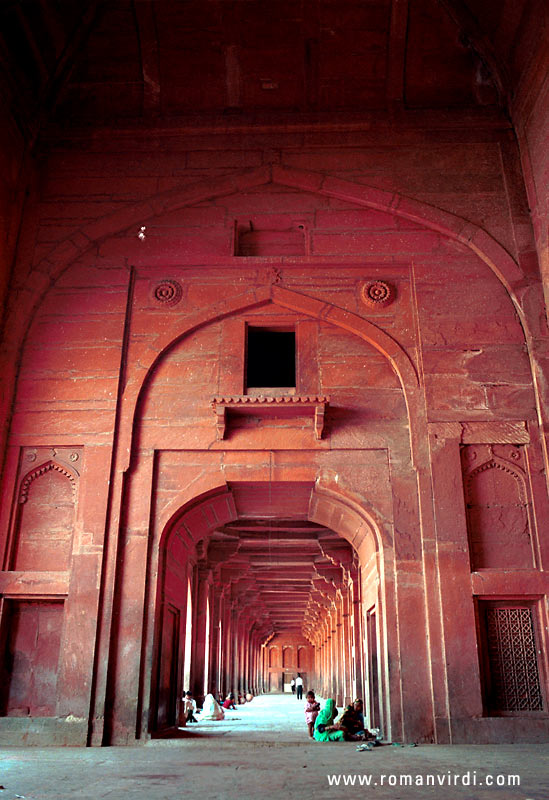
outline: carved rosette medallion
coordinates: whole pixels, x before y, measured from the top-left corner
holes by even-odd
[[[385,281],[377,280],[364,283],[361,288],[361,298],[364,303],[371,308],[380,308],[388,306],[394,301],[396,294],[395,287]]]
[[[174,306],[182,299],[182,287],[176,280],[164,280],[158,283],[153,292],[154,299],[159,303],[165,306]]]

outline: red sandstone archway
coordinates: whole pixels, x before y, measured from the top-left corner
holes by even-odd
[[[145,390],[164,354],[192,331],[205,328],[210,321],[236,314],[247,308],[260,308],[275,300],[277,305],[317,318],[358,336],[383,354],[398,377],[400,385],[406,392],[406,407],[414,414],[417,407],[417,377],[413,366],[406,354],[395,341],[376,326],[353,314],[332,305],[280,287],[268,285],[263,292],[248,292],[187,320],[189,329],[182,333],[173,320],[164,335],[166,347],[147,370],[142,364],[142,379],[128,382],[128,390],[122,402],[120,431],[118,449],[121,459],[119,466],[142,446],[138,436],[132,437],[139,429],[133,424],[136,395]],[[150,566],[139,590],[145,608],[149,608],[155,596],[154,587],[158,570],[163,574],[166,568],[165,562],[158,558],[157,542],[161,531],[168,530],[184,506],[192,523],[180,544],[185,549],[206,535],[228,515],[228,520],[234,512],[230,507],[230,496],[219,492],[220,478],[201,470],[193,471],[191,483],[182,482],[180,490],[169,502],[158,505],[150,479],[156,469],[148,457],[142,453],[125,477],[120,473],[115,479],[113,494],[122,507],[131,510],[136,503],[139,515],[148,503],[153,503],[156,515],[147,548],[150,555]],[[129,670],[123,677],[119,672],[122,655],[132,651],[135,664],[139,661],[137,641],[127,642],[118,633],[109,669],[109,695],[112,699],[112,724],[106,724],[106,741],[126,741],[132,728],[133,709],[128,706],[126,684],[131,685],[132,679]],[[114,626],[130,629],[141,624],[136,615],[138,610],[134,595],[142,570],[133,565],[138,551],[129,559],[126,551],[125,561],[116,570],[113,562],[112,584],[105,583],[114,600]],[[311,509],[311,515],[322,514],[327,518],[335,511],[328,502],[329,490],[339,499],[331,528],[337,534],[347,538],[358,551],[362,545],[356,537],[363,527],[362,517],[367,516],[364,497],[357,501],[349,497],[345,501],[347,508],[345,515],[338,511],[344,496],[336,480],[334,486],[325,486],[326,478],[321,475],[317,493],[321,489],[326,496],[324,503]],[[173,681],[177,679],[172,662],[164,664],[157,658],[153,671],[152,698],[148,671],[139,670],[140,696],[137,725],[138,733],[147,729],[149,708],[157,709],[161,706],[170,710],[163,722],[175,713],[173,703],[158,701],[162,692],[169,695]],[[386,699],[377,703],[380,709],[393,694],[391,724],[399,728],[401,724],[399,692],[399,667],[393,666],[390,682],[388,677],[378,683],[386,695]],[[156,630],[163,623],[158,620],[170,619],[169,646],[174,647],[179,620],[185,619],[185,612],[168,599],[157,602]],[[391,594],[378,614],[380,642],[385,642],[388,625],[396,632],[395,600]],[[386,563],[384,574],[390,587],[395,587],[390,528],[378,530],[386,539],[384,550],[391,554]],[[155,627],[150,619],[146,622],[141,664],[149,664],[154,652],[152,633]],[[206,517],[203,507],[195,507],[196,496],[213,498]],[[420,443],[422,426],[419,420],[417,424],[408,428]],[[373,438],[372,445],[382,449],[387,446],[382,437]],[[423,600],[416,597],[418,613],[423,614]],[[398,647],[396,633],[390,637],[391,647]],[[158,689],[159,676],[164,676],[167,685]],[[398,666],[400,656],[395,655],[391,662]],[[125,576],[134,574],[131,587]],[[205,606],[205,596],[202,603],[195,603],[195,609]],[[313,483],[319,476],[313,472],[309,478]],[[386,646],[380,644],[380,653],[386,653]],[[120,543],[121,553],[126,545]],[[157,714],[153,727],[159,722]],[[357,621],[356,630],[362,630]],[[180,629],[179,642],[183,638]],[[376,574],[380,574],[376,563]]]
[[[397,632],[379,628],[376,635],[382,645],[375,678],[367,674],[372,662],[365,650],[366,634],[359,599],[375,609],[381,623],[393,615],[394,598],[385,592],[385,572],[392,586],[391,542],[378,523],[353,499],[317,482],[269,485],[261,481],[225,486],[194,499],[178,510],[164,527],[158,543],[159,563],[150,698],[145,698],[144,707],[150,706],[150,729],[173,727],[176,717],[165,714],[181,693],[181,664],[189,657],[178,644],[184,637],[186,580],[192,579],[198,612],[194,619],[192,684],[199,695],[206,660],[212,660],[207,689],[216,693],[272,690],[272,676],[284,669],[285,661],[272,662],[271,647],[263,650],[272,637],[289,632],[274,630],[270,613],[291,614],[285,624],[294,625],[295,609],[288,611],[286,599],[277,613],[277,604],[264,603],[265,565],[257,543],[272,548],[265,535],[254,536],[254,549],[246,551],[246,534],[237,539],[230,536],[242,525],[260,525],[263,518],[250,518],[269,497],[269,527],[274,526],[278,535],[288,535],[289,527],[309,526],[310,536],[306,541],[310,547],[316,535],[320,537],[310,585],[309,603],[303,621],[308,641],[301,645],[301,668],[308,666],[305,676],[323,695],[334,695],[340,704],[349,700],[353,694],[365,694],[370,723],[383,724],[386,731],[399,724],[399,702],[398,669],[390,677],[386,669],[390,650],[397,645]],[[235,617],[231,602],[236,597],[244,601],[244,625]],[[211,602],[213,617],[207,632],[205,610],[207,600]],[[250,639],[240,651],[239,641],[250,629]],[[379,682],[380,693],[374,698],[368,688]],[[255,556],[261,560],[250,568],[245,559]],[[298,646],[281,646],[276,651],[298,650]],[[209,652],[205,647],[210,632],[213,638]],[[285,521],[289,514],[302,520]],[[179,627],[174,634],[174,619]]]
[[[160,352],[151,348],[144,362],[140,362],[126,383],[127,391],[121,401],[117,425],[116,452],[112,495],[113,499],[111,516],[113,528],[108,535],[114,540],[114,526],[118,524],[118,503],[121,510],[124,525],[126,520],[125,515],[131,516],[135,506],[145,505],[148,500],[139,492],[141,473],[154,469],[153,461],[132,464],[131,472],[124,474],[129,465],[135,419],[135,403],[141,389],[147,384],[162,356],[171,346],[192,331],[207,325],[209,321],[238,313],[244,308],[260,307],[273,301],[282,307],[324,320],[353,333],[374,346],[388,360],[398,376],[407,398],[409,413],[419,415],[419,421],[412,419],[411,433],[424,447],[427,436],[420,404],[414,396],[418,381],[413,364],[404,350],[382,330],[355,314],[297,292],[287,290],[282,286],[274,284],[254,292],[246,292],[185,319],[186,330],[181,331],[181,321],[175,316],[166,322],[166,333],[157,340]],[[178,507],[189,499],[217,486],[220,480],[207,478],[202,482],[199,474],[191,487],[181,487],[180,497],[173,501],[168,513],[174,512],[173,502]],[[138,616],[141,597],[134,598],[122,579],[119,585],[122,606],[133,607],[134,617],[122,615],[122,626],[132,627],[131,620]],[[105,586],[114,593],[115,581],[113,577],[116,570],[114,565],[110,572],[106,569]],[[396,614],[387,614],[388,621],[382,630],[397,630],[399,623]],[[120,575],[131,574],[131,559],[136,556],[130,551],[124,555],[130,563],[120,565]],[[124,531],[121,536],[120,554],[125,551]],[[400,666],[398,659],[392,664],[393,669],[398,670]],[[403,479],[412,481],[416,475],[408,474]],[[335,522],[331,529],[341,534]],[[150,583],[154,582],[154,572],[149,574]],[[149,586],[142,591],[146,599]],[[106,624],[100,628],[106,631],[110,627]],[[401,556],[404,562],[408,560],[405,553]],[[106,615],[111,613],[106,602]],[[425,479],[425,471],[417,479]],[[110,550],[107,555],[114,563]],[[408,520],[405,533],[409,535]],[[359,502],[358,516],[362,515]],[[143,666],[144,674],[148,677],[148,672]],[[165,509],[159,513],[168,514]],[[122,653],[124,640],[120,647]],[[416,607],[421,608],[418,600]]]

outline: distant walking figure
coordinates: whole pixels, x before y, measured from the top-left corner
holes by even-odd
[[[292,694],[295,694],[296,688],[296,682],[293,676],[290,683]]]
[[[299,672],[295,681],[295,682],[297,693],[297,699],[299,700],[303,698],[303,680]]]

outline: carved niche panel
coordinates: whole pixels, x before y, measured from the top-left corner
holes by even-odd
[[[281,667],[281,655],[279,647],[274,646],[269,648],[269,667]]]
[[[22,466],[22,475],[19,484],[10,570],[49,571],[65,571],[69,569],[75,522],[75,510],[78,476],[75,466],[80,459],[80,452],[75,449],[60,450],[40,448],[25,451]],[[33,467],[25,473],[31,463]]]
[[[283,668],[293,668],[296,664],[294,652],[294,647],[283,647]]]
[[[507,444],[494,445],[481,444],[462,446],[462,462],[470,553],[472,570],[492,568],[532,568],[534,564],[528,508],[524,455],[522,448]]]

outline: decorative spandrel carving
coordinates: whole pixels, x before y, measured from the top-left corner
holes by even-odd
[[[532,568],[534,564],[530,527],[527,487],[524,471],[520,468],[525,459],[520,447],[509,445],[491,445],[481,444],[462,447],[462,462],[471,563],[472,570],[492,568]]]

